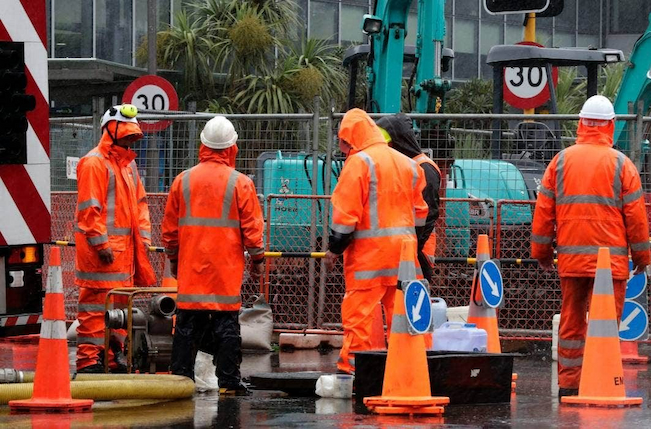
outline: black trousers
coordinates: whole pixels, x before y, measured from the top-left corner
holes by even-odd
[[[430,265],[427,256],[423,253],[422,249],[419,250],[417,255],[422,271],[424,278],[428,281],[430,286],[432,285],[433,270]]]
[[[238,318],[238,312],[195,310],[186,310],[178,309],[177,313],[171,361],[171,370],[173,374],[182,375],[194,379],[194,363],[198,349],[212,354],[220,387],[237,387],[241,381],[240,366],[242,359],[240,329]]]

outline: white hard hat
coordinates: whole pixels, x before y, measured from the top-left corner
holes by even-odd
[[[608,98],[601,95],[594,95],[585,102],[579,114],[580,118],[600,120],[612,120],[615,116],[613,105]]]
[[[201,142],[206,146],[213,149],[225,149],[234,145],[237,141],[238,135],[235,131],[233,124],[226,118],[222,116],[216,116],[207,122],[200,136]]]
[[[128,122],[138,124],[136,117],[138,112],[137,107],[131,104],[124,104],[120,105],[113,106],[106,111],[103,116],[101,120],[101,124],[100,128],[103,129],[106,124],[110,121],[115,120],[119,122]]]

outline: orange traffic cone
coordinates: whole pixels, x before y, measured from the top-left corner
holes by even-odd
[[[364,403],[369,410],[381,414],[422,414],[441,415],[444,410],[443,406],[449,403],[449,397],[432,397],[427,360],[424,341],[424,334],[413,335],[409,333],[403,291],[399,287],[395,296],[394,311],[384,376],[382,395],[364,398]],[[399,269],[398,282],[416,279],[416,242],[412,239],[405,239],[402,244],[401,257]]]
[[[645,356],[639,355],[638,347],[638,343],[635,341],[620,341],[622,358],[622,363],[639,364],[649,364],[649,357]]]
[[[38,351],[32,398],[28,400],[19,400],[9,401],[9,405],[12,412],[36,412],[69,411],[78,412],[89,411],[94,401],[89,399],[76,400],[71,398],[70,383],[64,304],[60,249],[53,246],[50,255],[50,263],[47,281],[41,330]]]
[[[379,301],[373,313],[373,321],[370,340],[371,344],[371,350],[386,350],[387,346],[384,326],[382,310],[382,305]]]
[[[480,329],[484,329],[487,333],[487,352],[492,353],[501,353],[501,348],[500,344],[496,310],[485,305],[482,305],[482,300],[478,276],[478,269],[475,269],[470,300],[468,318],[468,323],[474,323]],[[488,243],[488,236],[484,234],[478,235],[477,254],[477,268],[481,263],[490,259],[490,251]]]
[[[565,396],[561,398],[561,403],[603,406],[622,406],[639,405],[643,402],[642,398],[626,397],[624,385],[623,368],[620,349],[617,321],[613,289],[612,275],[609,248],[601,247],[598,254],[596,274],[590,306],[588,327],[578,396]]]

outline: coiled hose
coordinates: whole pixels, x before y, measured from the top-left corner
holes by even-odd
[[[91,399],[98,401],[106,401],[124,399],[157,399],[172,400],[192,397],[195,387],[194,382],[189,378],[177,375],[155,374],[78,374],[70,384],[72,398]],[[0,404],[7,404],[10,400],[31,398],[33,390],[33,383],[34,373],[11,370],[0,370],[0,380],[10,384],[0,384]],[[17,376],[13,381],[8,377],[3,378],[1,374],[5,374],[9,371],[13,371]]]

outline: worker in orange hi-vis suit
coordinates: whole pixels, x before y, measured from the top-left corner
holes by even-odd
[[[553,241],[555,236],[562,296],[561,320],[559,329],[558,362],[559,397],[577,395],[580,379],[587,326],[586,314],[592,293],[599,247],[610,247],[614,291],[618,320],[621,319],[629,270],[629,250],[635,267],[635,274],[641,273],[650,262],[648,223],[639,173],[633,163],[622,153],[612,148],[615,112],[611,103],[606,97],[597,95],[588,99],[581,109],[576,144],[558,153],[546,169],[538,194],[533,223],[532,240],[532,256],[537,259],[544,270],[553,269]]]
[[[205,330],[213,339],[211,354],[215,355],[216,373],[222,394],[247,394],[249,390],[241,383],[240,364],[242,359],[240,330],[238,315],[241,305],[241,288],[245,263],[244,251],[248,251],[251,258],[250,273],[257,278],[264,273],[263,219],[254,184],[249,177],[235,170],[235,160],[238,149],[236,144],[238,136],[231,122],[223,116],[216,116],[207,123],[202,131],[199,164],[176,177],[170,190],[163,221],[163,241],[170,263],[171,272],[178,280],[177,316],[172,349],[171,368],[172,373],[194,378],[194,364],[199,340]]]
[[[344,330],[344,340],[337,366],[340,371],[350,373],[355,371],[354,352],[370,350],[373,313],[379,301],[383,303],[388,324],[391,324],[402,241],[409,238],[416,242],[416,227],[424,226],[428,212],[428,207],[422,196],[425,180],[423,171],[416,162],[388,146],[379,128],[365,112],[359,109],[351,109],[343,118],[339,130],[340,148],[347,158],[331,200],[333,211],[328,251],[325,256],[327,269],[332,269],[337,258],[343,253],[346,290],[342,304],[342,322]]]
[[[76,213],[77,229],[75,233],[76,253],[76,284],[79,288],[77,343],[77,370],[82,373],[103,372],[104,324],[105,297],[108,291],[117,287],[149,286],[156,283],[156,278],[148,257],[148,247],[151,243],[151,226],[145,191],[134,160],[137,155],[129,148],[144,136],[136,120],[137,108],[132,105],[112,106],[103,116],[101,122],[102,136],[98,145],[80,160],[77,168],[78,186],[78,200]],[[126,331],[118,330],[112,332],[110,341],[109,368],[115,372],[127,372],[122,353]]]

